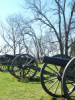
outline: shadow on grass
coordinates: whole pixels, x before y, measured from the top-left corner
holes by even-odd
[[[69,96],[73,99],[71,100],[75,100],[75,96]]]
[[[67,98],[60,97],[58,98],[50,96],[48,97],[46,97],[45,100],[67,100]],[[75,100],[75,96],[71,96],[71,99],[74,100]],[[41,97],[40,100],[44,100],[44,97]]]
[[[29,83],[30,82],[36,84],[40,84],[40,78],[38,77],[36,78],[28,78],[22,79],[18,79],[19,82],[25,83]]]
[[[27,77],[23,79],[17,79],[18,81],[23,83],[27,83],[32,82],[30,83],[40,84],[40,78],[41,77],[37,76],[34,78],[29,78]],[[50,84],[54,82],[55,81],[50,81]],[[46,79],[47,81],[47,78],[44,78],[44,81]]]
[[[67,100],[67,99],[60,97],[58,98],[50,96],[46,96],[48,97],[40,97],[40,99],[38,100]]]
[[[0,72],[8,72],[8,69],[2,70],[0,67]]]

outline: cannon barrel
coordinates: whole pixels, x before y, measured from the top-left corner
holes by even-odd
[[[46,63],[56,65],[60,66],[65,67],[66,65],[69,61],[69,59],[64,59],[62,58],[52,57],[45,56],[41,58],[41,62],[44,63]]]
[[[30,61],[32,63],[36,62],[34,60],[34,59],[22,56],[21,55],[19,59],[22,60],[27,60],[29,62]],[[19,56],[19,54],[13,55],[6,54],[5,57],[7,57],[13,59],[17,56]]]
[[[17,55],[18,54],[14,55],[11,55],[7,54],[4,56],[12,59],[14,59]]]
[[[6,55],[1,55],[3,56],[0,56],[0,61],[2,62],[4,62],[9,59],[6,57],[4,56]]]

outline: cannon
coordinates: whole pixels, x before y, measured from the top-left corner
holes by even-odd
[[[37,62],[35,58],[28,54],[21,54],[17,55],[14,56],[12,55],[7,55],[7,57],[12,58],[13,58],[12,63],[10,60],[8,64],[8,69],[11,74],[17,78],[20,79],[28,77],[29,78],[33,78],[35,75],[37,71],[38,66]]]
[[[13,55],[5,54],[6,55],[1,55],[0,58],[0,69],[1,71],[5,71],[9,70],[11,73],[11,71],[8,66],[10,66],[12,61],[17,55]]]
[[[12,69],[11,65],[13,60],[18,54],[13,55],[7,54],[3,55],[9,59],[9,61],[8,59],[7,65],[8,71],[11,72],[9,73],[13,75],[12,70]]]
[[[73,96],[74,98],[75,92],[75,56],[72,60],[71,57],[67,56],[63,55],[65,56],[58,57],[54,56],[55,57],[50,57],[46,56],[42,57],[41,61],[44,63],[42,67],[40,72],[40,76],[41,84],[43,88],[45,91],[46,92],[50,95],[54,97],[63,97],[68,99],[66,100],[73,100],[72,97]],[[51,73],[45,73],[45,71],[49,71]]]
[[[7,71],[8,69],[7,64],[9,59],[3,55],[1,55],[0,58],[0,71]]]

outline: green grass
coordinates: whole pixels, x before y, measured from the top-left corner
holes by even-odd
[[[15,78],[8,72],[0,72],[0,100],[65,100],[67,99],[59,98],[57,99],[50,96],[44,91],[40,83],[40,72],[38,72],[36,76],[31,80],[30,81],[27,77],[27,79],[19,80]],[[41,66],[41,65],[42,64],[38,65]]]

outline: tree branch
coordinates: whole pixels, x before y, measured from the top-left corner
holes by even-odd
[[[71,43],[68,47],[68,50],[75,42],[75,41]]]
[[[71,14],[68,27],[68,32],[69,34],[71,23],[71,19],[72,21],[73,14],[75,7],[75,1],[71,11]]]

